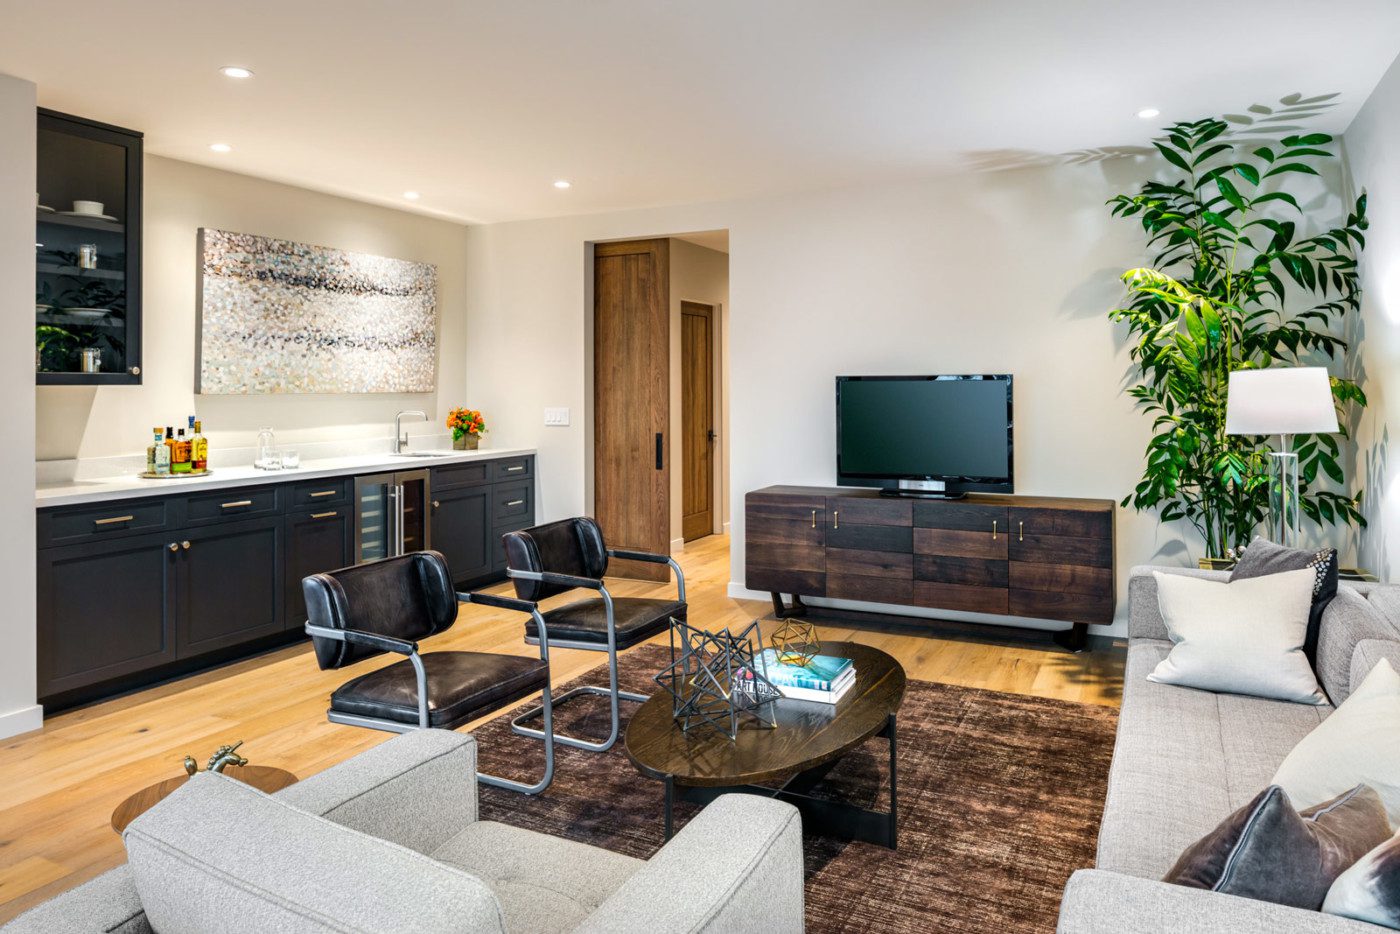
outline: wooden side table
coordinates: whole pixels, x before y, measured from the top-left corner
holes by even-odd
[[[131,822],[186,783],[191,776],[182,774],[152,785],[133,794],[124,800],[114,811],[111,818],[111,827],[120,835]],[[270,794],[294,784],[298,779],[293,773],[279,768],[259,765],[238,766],[230,765],[224,769],[222,774]]]

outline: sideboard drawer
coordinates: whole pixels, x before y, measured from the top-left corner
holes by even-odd
[[[92,505],[40,510],[36,517],[38,547],[44,547],[90,541],[167,528],[179,522],[171,514],[178,504],[170,499],[138,498]]]
[[[533,485],[530,481],[517,484],[499,484],[493,488],[493,524],[497,526],[513,523],[533,515]]]
[[[1102,539],[1111,538],[1113,533],[1113,512],[1105,510],[1088,510],[1029,508],[1011,508],[1008,520],[1008,529],[1016,535],[1047,535]]]
[[[529,455],[490,461],[491,471],[491,477],[493,481],[509,481],[530,478],[533,474],[533,457]]]
[[[334,477],[321,480],[304,481],[296,483],[291,487],[289,508],[297,509],[307,507],[317,507],[346,504],[350,501],[353,478],[347,477]]]
[[[264,486],[225,490],[189,496],[186,501],[186,524],[193,526],[236,519],[276,514],[280,511],[281,486]]]
[[[1008,528],[1008,507],[997,505],[986,505],[962,502],[921,501],[914,504],[913,523],[916,527],[965,531],[992,532],[1005,533]]]

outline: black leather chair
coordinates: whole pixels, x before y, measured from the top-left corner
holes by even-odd
[[[617,653],[669,628],[671,618],[686,619],[685,580],[679,565],[669,556],[607,548],[597,522],[581,516],[503,534],[508,576],[513,580],[517,596],[537,611],[526,625],[526,642],[539,645],[542,621],[547,627],[550,645],[608,653],[609,683],[607,687],[589,685],[571,689],[553,700],[556,707],[582,694],[605,695],[611,699],[611,726],[609,736],[599,743],[555,733],[554,741],[587,751],[605,751],[614,745],[620,733],[619,700],[645,701],[647,696],[618,690]],[[677,599],[613,598],[603,583],[610,557],[669,565],[677,577]],[[538,601],[578,588],[595,590],[598,596],[539,612]],[[543,731],[523,725],[543,713],[540,706],[517,716],[511,725],[518,734],[544,739],[552,729],[547,723]]]
[[[542,690],[544,721],[552,726],[548,624],[531,603],[506,597],[456,593],[444,557],[436,552],[424,551],[306,577],[303,586],[309,617],[305,629],[311,637],[320,669],[339,669],[387,651],[407,656],[405,660],[362,674],[338,688],[331,696],[327,717],[331,722],[394,732],[431,728],[452,729]],[[487,653],[449,651],[420,654],[417,641],[449,630],[457,619],[459,600],[526,613],[538,633],[539,658]],[[535,795],[550,785],[554,768],[552,732],[545,739],[544,777],[534,786],[478,772],[479,782]]]

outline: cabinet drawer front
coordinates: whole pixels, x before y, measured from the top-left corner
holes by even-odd
[[[1006,560],[1008,554],[1008,536],[999,533],[995,535],[986,531],[966,531],[924,528],[915,528],[913,532],[913,550],[917,554]]]
[[[1111,596],[1028,590],[1011,590],[1010,595],[1010,611],[1011,615],[1086,623],[1111,623],[1114,615],[1114,602]]]
[[[1008,567],[1006,561],[955,556],[921,554],[914,557],[914,575],[916,579],[930,582],[1004,588],[1008,585]]]
[[[912,599],[914,583],[911,579],[851,574],[828,573],[826,579],[826,597],[832,598],[896,604],[908,604]]]
[[[826,576],[824,572],[811,570],[799,570],[783,567],[769,567],[746,562],[746,587],[752,590],[813,596],[824,596],[826,589]]]
[[[171,514],[177,504],[174,500],[141,498],[87,506],[41,510],[36,517],[38,547],[43,547],[112,538],[140,532],[157,531],[174,525],[179,521]]]
[[[349,477],[338,477],[319,480],[298,482],[291,487],[289,508],[298,508],[313,507],[320,508],[343,505],[350,501],[353,479]]]
[[[528,482],[514,484],[498,484],[493,489],[493,523],[497,525],[516,521],[533,516],[533,484]]]
[[[809,517],[795,518],[779,518],[764,516],[755,516],[751,511],[747,516],[747,522],[744,534],[745,541],[750,544],[800,544],[820,549],[825,547],[826,531],[824,522],[819,514],[815,520]]]
[[[885,498],[832,497],[827,499],[826,508],[831,515],[835,516],[839,513],[837,521],[855,524],[910,527],[913,523],[912,502]]]
[[[491,468],[491,476],[494,481],[518,480],[533,477],[533,456],[526,456],[501,459],[488,462]]]
[[[907,553],[912,552],[912,531],[910,527],[846,524],[837,520],[828,525],[826,532],[826,544],[828,548],[842,548],[856,550]]]
[[[903,553],[832,548],[826,551],[826,569],[829,575],[842,574],[867,575],[909,579],[913,577],[913,556],[909,553]]]
[[[914,581],[914,587],[913,603],[930,608],[998,614],[1007,614],[1009,605],[1008,590],[1003,588],[921,581]]]
[[[1033,509],[1021,508],[1011,508],[1009,517],[1010,527],[1018,534],[1032,535],[1036,534],[1105,539],[1113,537],[1113,514],[1108,511],[1100,511],[1040,508]]]
[[[794,570],[825,572],[828,552],[823,548],[806,545],[781,542],[757,542],[750,540],[746,546],[746,563],[751,566],[760,566],[778,568],[790,568]]]
[[[281,488],[277,486],[262,486],[249,488],[226,490],[189,496],[186,500],[186,523],[193,526],[238,519],[277,514],[280,510]]]
[[[998,532],[1004,532],[1008,527],[1008,511],[1006,507],[957,502],[922,501],[914,504],[914,526],[940,529],[991,532],[995,521]]]
[[[490,462],[469,462],[433,468],[431,474],[431,485],[434,490],[441,490],[486,484],[491,481]]]
[[[1111,568],[1113,559],[1113,539],[1044,535],[1027,533],[1011,536],[1010,556],[1012,560],[1042,564],[1055,564]]]
[[[819,526],[824,524],[826,516],[826,497],[749,493],[746,498],[746,517],[751,524],[753,520],[767,518],[797,521],[806,520]]]
[[[1014,588],[1022,590],[1059,592],[1092,595],[1107,595],[1111,598],[1114,591],[1113,574],[1111,568],[1056,564],[1041,564],[1018,561],[1011,561],[1009,583]]]

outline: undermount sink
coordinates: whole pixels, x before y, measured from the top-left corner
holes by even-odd
[[[394,452],[391,456],[410,458],[433,457],[443,457],[450,456],[456,452],[440,451],[404,451],[402,452]]]

